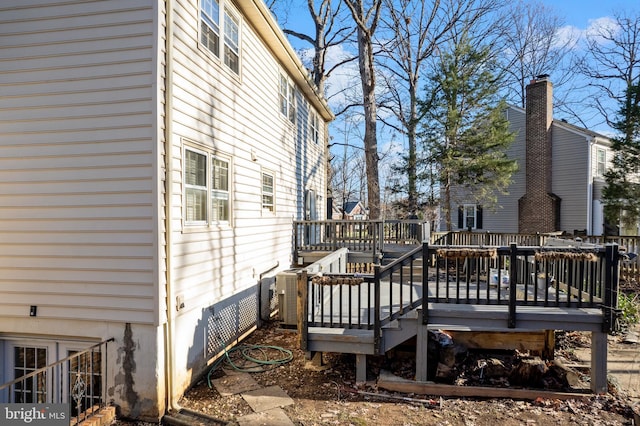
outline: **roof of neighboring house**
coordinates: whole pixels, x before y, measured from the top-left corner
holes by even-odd
[[[594,131],[572,124],[564,120],[560,119],[553,119],[553,125],[559,126],[573,132],[578,133],[585,134],[583,135],[608,140],[612,139],[610,137]],[[509,108],[513,109],[524,114],[526,113],[525,109],[521,107],[513,105],[509,105]]]
[[[358,205],[361,205],[363,207],[364,207],[360,201],[349,201],[344,204],[343,211],[348,214],[352,212]]]

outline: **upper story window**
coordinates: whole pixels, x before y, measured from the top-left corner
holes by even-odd
[[[184,173],[185,211],[185,224],[190,225],[205,225],[211,223],[230,222],[230,163],[228,159],[218,157],[209,152],[199,150],[186,146],[184,154]]]
[[[297,110],[296,105],[296,91],[294,85],[289,82],[286,76],[280,74],[279,98],[280,110],[283,115],[287,117],[293,123],[297,122],[296,121]]]
[[[596,152],[596,172],[598,176],[604,176],[604,174],[606,170],[606,150],[598,148]]]
[[[224,60],[226,65],[236,73],[239,73],[239,22],[237,17],[232,12],[225,8],[224,31],[225,35],[224,40],[225,41],[224,48]]]
[[[224,14],[221,18],[220,0],[201,0],[201,8],[200,12],[201,20],[201,43],[213,54],[217,57],[221,58],[220,45],[220,38],[222,33],[224,36],[224,44],[223,59],[225,64],[235,73],[239,73],[239,41],[240,37],[239,32],[239,19],[235,13],[227,7],[223,7]]]
[[[262,172],[262,208],[269,211],[274,212],[275,208],[274,195],[274,175],[268,172]]]
[[[310,134],[312,139],[314,143],[318,144],[319,142],[319,121],[317,113],[311,111],[309,115],[310,127]]]
[[[220,10],[218,0],[201,0],[201,43],[210,51],[215,55],[219,57],[219,47],[220,29],[219,20]]]

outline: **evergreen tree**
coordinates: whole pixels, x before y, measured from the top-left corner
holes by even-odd
[[[505,192],[517,167],[516,162],[506,157],[506,150],[514,140],[514,135],[509,130],[509,124],[504,113],[507,104],[498,95],[499,85],[496,76],[496,65],[489,47],[474,45],[466,33],[454,36],[451,51],[440,55],[440,59],[430,77],[426,92],[432,94],[420,104],[425,116],[423,136],[425,145],[425,166],[435,165],[439,187],[441,211],[446,222],[447,230],[451,229],[453,203],[455,199],[454,189],[461,189],[476,202],[491,206],[495,205],[498,192]]]
[[[636,223],[640,217],[640,183],[639,179],[640,165],[640,85],[633,85],[628,88],[620,109],[614,127],[620,134],[613,139],[612,147],[614,154],[610,167],[605,173],[606,186],[603,190],[605,221],[611,225],[625,224],[632,225]]]

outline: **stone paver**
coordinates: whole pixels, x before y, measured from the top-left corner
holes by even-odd
[[[293,404],[294,402],[283,389],[276,385],[258,389],[240,394],[243,398],[255,412],[260,412]]]
[[[212,384],[221,396],[228,396],[261,388],[260,386],[249,373],[231,373],[227,372],[226,375],[220,378],[212,380]]]
[[[240,426],[294,426],[294,424],[287,416],[281,408],[274,408],[269,410],[254,413],[237,418],[236,420]]]

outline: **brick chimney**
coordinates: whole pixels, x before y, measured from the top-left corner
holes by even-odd
[[[526,173],[525,195],[519,200],[519,233],[551,232],[559,230],[560,199],[552,193],[552,139],[551,131],[553,102],[552,101],[552,84],[549,80],[547,75],[540,75],[526,87],[526,121],[525,125],[526,157],[525,167]]]

